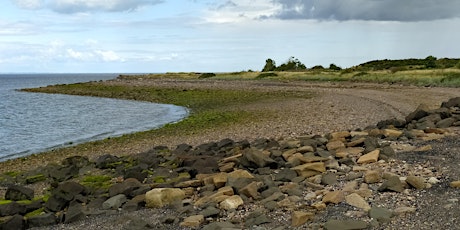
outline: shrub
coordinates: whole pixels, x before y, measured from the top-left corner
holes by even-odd
[[[262,73],[257,76],[256,79],[260,79],[270,77],[275,77],[279,76],[277,74],[272,72],[267,72],[269,73]]]
[[[203,73],[198,77],[201,79],[214,77],[217,75],[213,73]]]

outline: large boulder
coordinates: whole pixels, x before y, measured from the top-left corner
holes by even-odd
[[[273,169],[279,168],[278,167],[278,163],[274,160],[269,157],[269,156],[265,155],[262,151],[253,149],[247,149],[243,152],[243,156],[240,159],[240,164],[245,167],[250,168],[258,168],[269,167]]]
[[[185,193],[183,190],[176,188],[156,188],[146,193],[145,198],[146,203],[146,207],[153,208],[163,207],[174,203],[182,201],[185,197]]]
[[[447,101],[448,102],[443,102],[441,106],[441,107],[445,108],[456,107],[460,107],[460,97],[454,97],[456,98],[452,98]]]

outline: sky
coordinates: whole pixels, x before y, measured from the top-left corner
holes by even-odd
[[[285,62],[291,57],[295,57],[308,67],[319,65],[327,67],[332,63],[345,68],[372,60],[387,59],[424,58],[428,56],[460,58],[460,1],[456,0],[163,0],[4,0],[0,9],[0,73],[150,73],[173,72],[229,72],[262,69],[266,59],[271,58],[279,65]]]

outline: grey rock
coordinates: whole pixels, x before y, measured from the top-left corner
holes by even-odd
[[[102,209],[117,209],[121,207],[127,200],[126,196],[123,194],[119,194],[117,195],[112,197],[105,201],[102,205]]]
[[[259,211],[255,211],[247,216],[245,220],[245,226],[250,227],[260,225],[265,223],[269,223],[271,222],[270,218],[266,217],[268,216],[264,214]]]
[[[12,216],[18,214],[25,214],[26,210],[26,208],[22,205],[19,204],[15,202],[11,202],[11,203],[0,205],[0,216]]]
[[[337,176],[333,173],[327,173],[323,175],[322,174],[321,183],[321,184],[326,185],[333,185],[337,183],[338,182],[337,180]]]
[[[0,224],[0,229],[9,230],[21,230],[26,229],[24,218],[23,216],[19,215],[15,215],[5,220],[1,223]]]
[[[121,183],[115,184],[109,188],[109,196],[113,197],[114,196],[119,194],[123,194],[127,196],[131,195],[132,192],[138,189],[142,186],[142,183],[137,180],[138,179],[132,178],[128,178]]]
[[[34,190],[24,187],[16,185],[11,185],[13,186],[9,186],[6,192],[5,197],[6,200],[11,200],[15,201],[24,200],[29,200],[33,199],[34,195]]]
[[[445,108],[456,107],[460,107],[460,97],[454,97],[456,98],[452,98],[447,101],[448,102],[443,102],[441,105],[441,107]]]
[[[393,215],[392,211],[388,209],[379,207],[372,207],[369,211],[369,217],[376,220],[381,223],[385,222],[389,222],[391,219],[391,218]]]
[[[77,202],[71,202],[67,211],[65,214],[65,218],[64,223],[69,223],[84,219],[85,217],[85,213],[84,215],[83,209],[81,204]]]
[[[429,113],[429,107],[425,104],[420,104],[415,111],[412,112],[408,115],[407,115],[405,119],[407,123],[411,122],[413,120],[418,120],[428,115]]]
[[[382,192],[387,191],[403,192],[404,188],[404,185],[400,180],[398,176],[391,176],[387,181],[386,179],[378,189],[378,191]]]
[[[56,217],[54,213],[47,213],[45,214],[31,217],[27,219],[27,223],[29,228],[36,227],[41,227],[53,225],[57,223],[57,221]]]
[[[279,168],[278,167],[278,163],[274,160],[267,156],[259,150],[253,149],[247,149],[243,152],[243,156],[240,159],[240,164],[248,168],[258,168],[269,167],[273,169]]]
[[[275,174],[274,179],[277,181],[289,182],[296,177],[297,177],[297,173],[295,171],[288,168],[283,168],[285,169],[280,170],[278,174]]]
[[[241,229],[241,228],[229,222],[214,222],[207,225],[203,226],[202,230],[237,230]]]
[[[439,128],[447,128],[452,126],[457,120],[455,118],[451,117],[449,118],[448,118],[441,120],[440,121],[436,123],[436,127]]]
[[[204,216],[205,218],[213,216],[216,216],[220,214],[220,209],[210,206],[209,205],[206,209],[202,210],[199,214]]]
[[[327,230],[351,230],[366,229],[368,226],[366,222],[357,220],[330,220],[325,223],[324,228]]]

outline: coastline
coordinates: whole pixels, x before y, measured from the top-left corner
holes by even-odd
[[[388,85],[348,83],[344,84],[266,81],[262,82],[240,81],[187,81],[148,79],[150,80],[110,81],[102,84],[125,85],[171,85],[181,90],[194,90],[209,87],[220,90],[229,89],[261,90],[274,93],[294,91],[299,95],[308,94],[308,97],[286,97],[235,105],[225,109],[239,111],[250,111],[263,116],[237,123],[197,130],[201,132],[179,135],[158,135],[154,132],[136,133],[124,137],[89,143],[17,160],[8,166],[16,170],[32,165],[41,165],[54,164],[58,166],[71,156],[88,157],[93,166],[107,154],[116,157],[129,164],[134,158],[163,149],[173,150],[179,145],[186,143],[199,149],[200,145],[213,146],[209,143],[228,143],[228,137],[237,145],[247,143],[255,145],[261,140],[272,140],[279,145],[273,154],[278,150],[287,159],[281,151],[286,149],[307,151],[309,146],[297,147],[295,143],[306,141],[321,141],[321,149],[327,149],[331,154],[335,154],[330,144],[337,142],[355,145],[353,135],[371,136],[374,128],[368,128],[360,132],[365,127],[375,127],[378,122],[392,118],[403,119],[422,102],[431,109],[439,108],[440,103],[459,94],[459,90],[451,88],[431,88]],[[426,208],[434,198],[441,203],[455,196],[455,191],[448,185],[456,176],[455,162],[458,157],[454,154],[460,147],[458,140],[459,130],[454,128],[441,135],[446,138],[438,140],[438,134],[434,141],[409,140],[409,133],[390,128],[378,130],[388,134],[375,134],[381,138],[386,136],[381,148],[396,140],[394,148],[405,147],[413,148],[409,154],[398,155],[397,159],[380,161],[360,166],[356,170],[383,170],[387,173],[395,173],[405,178],[415,172],[422,177],[438,178],[443,182],[432,182],[433,189],[417,190],[406,185],[406,190],[395,194],[381,191],[377,187],[381,182],[369,182],[363,174],[354,179],[350,179],[355,170],[349,171],[329,165],[327,174],[334,173],[342,181],[332,187],[319,181],[312,183],[313,178],[292,178],[287,182],[281,182],[279,189],[283,189],[296,204],[291,203],[287,198],[276,205],[283,205],[283,211],[272,210],[265,214],[273,217],[273,222],[263,225],[270,228],[289,225],[288,221],[295,218],[296,208],[313,208],[304,202],[299,202],[311,195],[308,191],[313,190],[324,196],[323,200],[337,189],[345,190],[346,182],[363,184],[365,193],[374,195],[367,201],[374,206],[383,206],[390,210],[397,210],[401,206],[413,211],[415,207],[421,208],[422,217],[403,212],[400,216],[392,218],[390,223],[371,221],[365,211],[343,211],[344,205],[328,205],[325,210],[318,205],[315,220],[311,226],[321,226],[331,224],[336,216],[354,219],[356,223],[372,227],[380,223],[390,227],[415,226],[427,226],[418,219],[445,211],[450,213],[448,208],[438,207],[433,210]],[[144,208],[131,212],[108,210],[101,216],[90,212],[90,217],[73,223],[56,225],[52,229],[75,229],[100,227],[113,230],[140,224],[153,229],[164,229],[165,224],[172,229],[184,229],[177,224],[188,215],[182,211],[194,213],[198,212],[185,200],[184,206],[155,209]],[[233,218],[236,224],[243,224],[250,215],[266,215],[252,209],[262,204],[246,197],[244,207],[226,211],[233,216],[228,218],[225,213],[217,219],[212,219],[205,221],[228,221]],[[111,189],[133,179],[110,178]],[[39,182],[31,185],[38,195],[45,191],[47,184]],[[418,155],[413,149],[428,146],[434,150],[427,155]],[[87,178],[94,178],[91,170],[79,175],[85,178],[73,178],[83,184]],[[205,187],[200,187],[196,190],[188,184],[197,180],[184,181],[186,187],[196,192],[206,194]],[[263,169],[251,169],[252,166],[244,166],[258,177],[262,178]],[[341,161],[339,155],[335,156],[342,166],[350,168],[354,161]],[[143,181],[150,190],[162,182]],[[403,134],[405,141],[400,142],[390,136]],[[298,179],[302,179],[301,190],[292,187]],[[447,172],[438,169],[445,165],[455,170]],[[405,221],[405,216],[416,220],[410,226]],[[285,169],[280,168],[268,174],[274,176]],[[237,152],[240,147],[236,147],[229,153],[241,157]],[[444,222],[442,218],[435,221],[449,227],[450,222]],[[168,160],[168,156],[157,151],[158,157]],[[446,156],[455,160],[454,162],[444,162]],[[294,162],[286,162],[286,167],[291,167]],[[177,167],[167,163],[162,167]],[[351,203],[347,200],[342,202],[345,206]],[[191,198],[197,203],[196,197],[190,194]],[[180,154],[174,158],[188,157]],[[47,217],[46,213],[36,218]],[[70,208],[65,212],[71,216]],[[147,179],[157,181],[153,176]],[[424,161],[434,162],[434,166]],[[68,184],[69,180],[58,185]],[[172,185],[179,186],[176,180]],[[171,219],[175,224],[168,224]],[[319,199],[315,196],[308,199]],[[53,169],[53,165],[45,167]],[[330,159],[321,157],[315,159]],[[64,162],[61,167],[67,167]],[[266,148],[269,152],[274,149]],[[449,148],[453,150],[443,151]]]
[[[118,138],[111,138],[53,150],[7,161],[0,163],[0,173],[29,169],[31,165],[45,165],[52,162],[58,162],[70,156],[79,155],[94,158],[104,154],[111,154],[121,156],[135,154],[146,151],[155,146],[161,145],[172,147],[185,143],[193,146],[212,141],[217,141],[227,138],[235,140],[253,140],[259,138],[269,138],[280,139],[305,135],[318,134],[323,134],[335,131],[361,129],[385,119],[402,117],[415,109],[419,104],[424,103],[433,108],[439,106],[441,102],[460,94],[458,88],[424,87],[368,83],[332,82],[275,81],[265,80],[261,81],[253,80],[219,80],[195,79],[145,78],[128,77],[121,79],[110,80],[98,83],[111,86],[128,87],[149,86],[194,90],[192,89],[242,90],[270,92],[294,91],[300,93],[312,95],[312,98],[277,98],[277,100],[259,101],[246,105],[228,108],[229,110],[248,111],[262,114],[257,120],[253,120],[243,124],[233,123],[223,129],[208,128],[202,132],[177,136],[159,135],[152,134],[144,135],[150,131],[124,135],[122,141],[112,141]],[[267,118],[263,117],[264,113],[271,113]],[[68,94],[80,94],[74,92]]]

